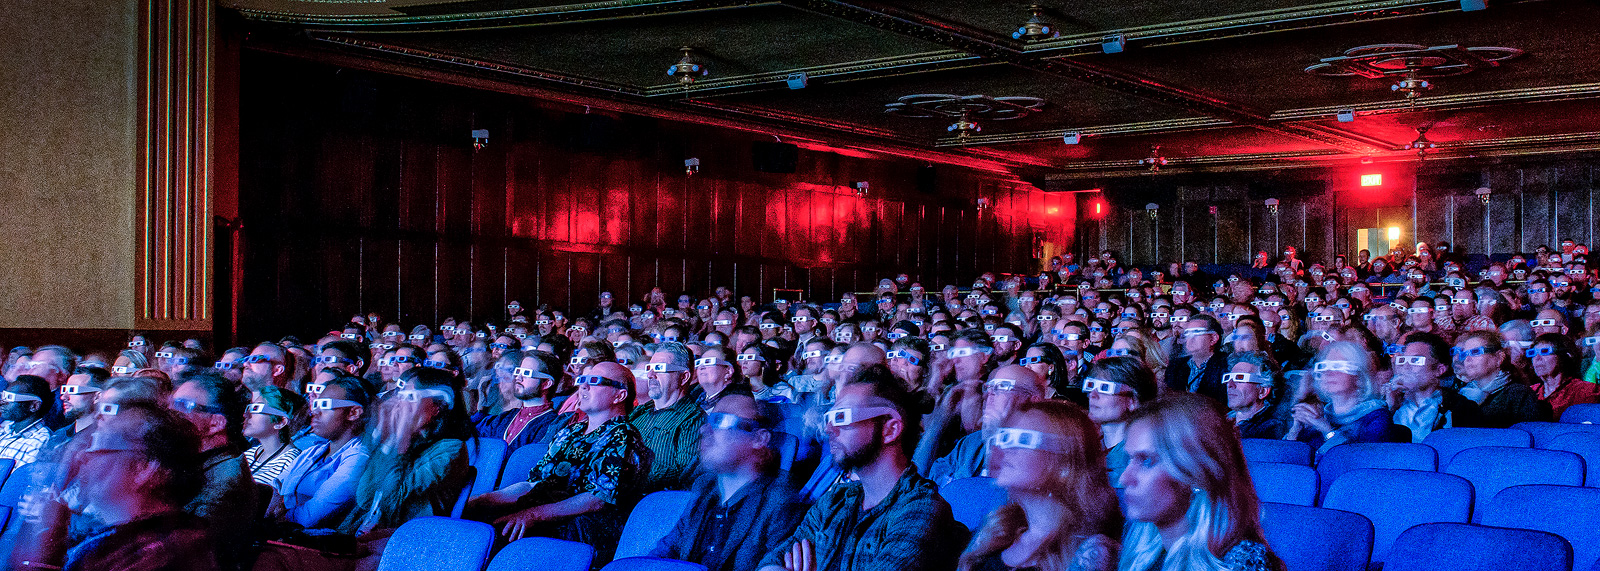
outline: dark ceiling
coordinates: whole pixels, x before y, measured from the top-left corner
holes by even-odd
[[[1472,0],[1297,1],[1087,0],[1042,3],[1041,18],[1060,30],[1060,37],[1028,41],[1010,36],[1029,16],[1029,3],[1012,1],[614,0],[577,4],[550,0],[368,1],[223,0],[261,30],[293,30],[254,42],[258,49],[324,53],[511,84],[678,118],[707,118],[836,145],[896,151],[1064,178],[1140,173],[1156,144],[1170,171],[1243,170],[1417,159],[1406,147],[1424,126],[1437,147],[1428,160],[1600,149],[1600,42],[1595,42],[1600,3],[1589,0],[1489,1],[1483,10]],[[1305,69],[1356,47],[1382,44],[1514,48],[1522,53],[1497,65],[1480,63],[1468,73],[1429,77],[1469,52],[1443,49],[1387,62],[1398,75],[1379,78],[1314,76]],[[1026,117],[1002,120],[978,110],[968,115],[982,130],[962,138],[946,130],[959,116],[916,118],[885,114],[885,105],[914,94],[1039,98],[1044,106]],[[711,74],[686,87],[665,73],[686,45]],[[1412,101],[1390,89],[1413,66],[1434,86]],[[791,90],[784,78],[800,71],[808,75],[808,86]],[[1126,38],[1123,52],[1105,53],[1107,36]],[[1340,110],[1354,110],[1354,121],[1337,121]],[[1065,133],[1082,134],[1079,144],[1064,144]]]

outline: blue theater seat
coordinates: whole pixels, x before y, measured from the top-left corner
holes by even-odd
[[[588,544],[541,537],[532,537],[518,540],[509,544],[496,554],[485,571],[524,571],[536,569],[543,571],[588,571],[592,565],[596,550]]]
[[[1287,571],[1364,571],[1368,566],[1373,548],[1374,526],[1365,516],[1339,510],[1269,502],[1263,502],[1262,522],[1268,546],[1287,565]]]
[[[1573,559],[1572,549],[1565,539],[1551,533],[1529,530],[1500,528],[1458,523],[1427,523],[1408,529],[1396,540],[1390,559],[1385,563],[1384,571],[1571,571]]]
[[[378,571],[477,571],[483,568],[496,534],[493,527],[486,523],[439,517],[424,517],[411,520],[401,525],[390,538],[385,547]]]
[[[1533,484],[1548,484],[1580,487],[1583,483],[1585,467],[1582,458],[1571,452],[1509,447],[1480,447],[1462,450],[1442,472],[1462,476],[1472,483],[1474,490],[1475,506],[1484,506],[1502,490],[1511,486]],[[1481,511],[1474,516],[1474,523],[1480,522]]]
[[[1469,522],[1472,506],[1472,485],[1464,478],[1449,474],[1411,470],[1381,469],[1355,469],[1344,474],[1330,485],[1322,507],[1352,512],[1365,516],[1374,525],[1374,541],[1371,559],[1375,562],[1386,562],[1392,544],[1403,531],[1418,524],[1434,522]]]
[[[664,491],[650,494],[644,498],[635,506],[626,522],[615,555],[617,559],[646,556],[651,552],[663,537],[667,535],[677,523],[694,499],[692,492],[680,491]]]

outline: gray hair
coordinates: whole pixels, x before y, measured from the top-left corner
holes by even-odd
[[[1499,327],[1499,331],[1502,337],[1507,340],[1526,341],[1532,341],[1535,336],[1529,321],[1522,319],[1514,319],[1506,322]]]
[[[692,366],[693,358],[693,354],[687,346],[681,343],[675,342],[666,342],[658,344],[655,353],[665,352],[672,355],[672,364],[683,367],[688,368]]]
[[[1247,363],[1255,366],[1262,372],[1257,375],[1265,376],[1265,381],[1261,385],[1276,389],[1278,385],[1278,365],[1267,352],[1259,351],[1245,351],[1232,353],[1228,359],[1228,365],[1230,369],[1234,366],[1241,363]]]
[[[1377,398],[1376,386],[1373,376],[1373,365],[1365,347],[1356,343],[1348,341],[1333,341],[1323,346],[1313,363],[1318,363],[1329,360],[1331,355],[1336,352],[1346,356],[1345,360],[1349,361],[1356,366],[1357,371],[1354,375],[1357,380],[1357,388],[1359,399],[1363,401]],[[1325,402],[1332,402],[1331,397],[1323,391],[1321,380],[1314,375],[1315,388],[1319,396]]]

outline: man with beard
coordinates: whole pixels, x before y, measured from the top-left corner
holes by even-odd
[[[627,416],[628,421],[637,431],[654,456],[649,474],[642,483],[643,493],[686,488],[698,451],[699,429],[706,415],[697,402],[697,395],[687,394],[693,385],[692,354],[682,343],[668,342],[661,344],[647,365],[649,402],[644,403]]]
[[[477,425],[480,437],[501,439],[507,443],[507,454],[526,444],[546,441],[559,426],[557,414],[550,404],[549,397],[555,383],[556,376],[561,374],[562,366],[560,359],[552,353],[540,350],[524,354],[513,374],[514,383],[511,396],[519,401],[521,406],[479,421]]]
[[[61,409],[65,418],[69,424],[51,433],[44,447],[46,453],[54,454],[72,438],[95,424],[94,408],[96,396],[105,386],[111,375],[105,370],[95,367],[78,367],[60,389]]]
[[[987,475],[988,457],[987,438],[1000,421],[1026,403],[1043,400],[1047,388],[1045,380],[1029,369],[1018,365],[1007,365],[996,370],[984,385],[982,414],[981,419],[982,429],[970,433],[958,440],[953,451],[944,457],[933,462],[928,471],[928,478],[941,486],[955,479]]]
[[[5,421],[0,426],[0,459],[12,459],[17,467],[34,462],[51,433],[44,421],[45,416],[55,405],[54,393],[46,379],[33,375],[20,375],[0,393],[0,420]]]
[[[300,387],[288,387],[289,382],[295,371],[294,356],[279,345],[265,342],[256,346],[248,357],[242,360],[244,367],[241,378],[244,385],[252,390],[268,385],[295,390]]]
[[[862,370],[856,378],[843,386],[833,407],[824,414],[830,454],[841,467],[855,476],[855,480],[834,485],[807,513],[796,532],[765,556],[759,571],[863,571],[871,569],[895,569],[917,571],[952,569],[965,542],[960,527],[953,519],[950,507],[937,493],[935,484],[917,474],[910,461],[911,447],[917,442],[918,416],[911,406],[915,399],[884,365],[875,365]]]

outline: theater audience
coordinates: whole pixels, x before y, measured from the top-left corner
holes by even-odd
[[[1077,405],[1058,401],[1035,401],[1019,404],[989,435],[988,473],[1007,494],[1007,503],[991,513],[959,559],[960,571],[996,571],[1014,569],[1037,569],[1041,571],[1109,571],[1116,568],[1123,521],[1114,491],[1103,477],[1105,459],[1096,441],[1097,427]]]
[[[910,461],[911,446],[917,441],[918,419],[909,405],[914,398],[884,365],[867,367],[840,388],[835,404],[824,415],[830,454],[855,480],[834,485],[808,512],[792,536],[781,543],[762,559],[760,571],[853,571],[897,569],[912,571],[953,569],[964,534],[932,482],[918,475]]]
[[[1182,331],[1182,346],[1187,354],[1173,359],[1167,368],[1165,376],[1165,385],[1168,391],[1186,391],[1207,396],[1219,403],[1226,403],[1226,391],[1222,383],[1222,376],[1228,367],[1225,357],[1216,357],[1222,338],[1222,327],[1212,315],[1198,314],[1188,318]]]
[[[361,380],[348,374],[333,375],[325,384],[314,385],[309,415],[311,432],[325,440],[302,451],[283,472],[274,485],[276,492],[267,513],[269,517],[311,529],[331,529],[340,525],[354,508],[356,488],[370,456],[368,444],[362,437],[370,423],[367,411],[373,411],[371,392]]]
[[[710,571],[741,571],[755,569],[765,555],[793,533],[808,507],[799,502],[787,474],[778,471],[777,453],[772,447],[777,411],[770,405],[745,396],[733,395],[720,400],[707,417],[699,443],[701,464],[705,471],[691,488],[694,499],[676,525],[652,551],[651,556],[683,560],[705,565]]]
[[[750,386],[745,380],[739,367],[735,366],[733,360],[738,353],[734,349],[715,346],[706,348],[694,362],[695,380],[702,393],[698,401],[700,408],[707,412],[713,409],[718,401],[724,397],[734,395],[753,396]]]
[[[604,555],[614,549],[627,513],[623,510],[639,498],[644,478],[643,468],[650,454],[637,430],[625,419],[634,397],[630,371],[616,363],[602,362],[592,366],[576,379],[577,391],[574,396],[585,419],[569,425],[557,432],[545,457],[527,475],[507,474],[502,479],[516,482],[469,500],[467,517],[491,522],[508,542],[533,534],[589,543]]]
[[[1236,429],[1222,416],[1215,401],[1176,391],[1134,412],[1128,423],[1126,448],[1131,462],[1119,479],[1125,489],[1125,514],[1129,521],[1124,537],[1119,569],[1126,571],[1221,569],[1240,571],[1280,570],[1284,568],[1267,546],[1260,521],[1261,508],[1244,459]]]
[[[95,425],[95,406],[96,398],[112,377],[106,369],[80,366],[60,388],[59,394],[63,416],[70,424],[52,432],[43,449],[45,453],[56,453],[75,436]]]
[[[185,507],[186,511],[206,521],[221,567],[226,570],[235,568],[243,562],[239,556],[249,543],[257,499],[248,468],[242,456],[246,442],[241,430],[247,406],[247,396],[242,387],[209,370],[191,376],[176,387],[171,394],[170,407],[194,425],[200,437],[200,455],[203,483],[200,491]]]
[[[1528,376],[1536,381],[1532,388],[1536,397],[1552,408],[1552,419],[1558,420],[1563,412],[1572,405],[1600,402],[1600,385],[1586,382],[1579,377],[1579,352],[1566,335],[1559,333],[1545,333],[1538,336],[1526,353],[1531,365]]]
[[[683,489],[689,484],[698,449],[699,429],[706,415],[697,402],[697,395],[690,393],[695,378],[690,367],[694,360],[688,346],[674,342],[666,342],[659,345],[646,368],[649,375],[648,387],[650,400],[630,413],[627,419],[636,429],[653,456],[648,475],[641,484],[643,493],[672,489]]]

